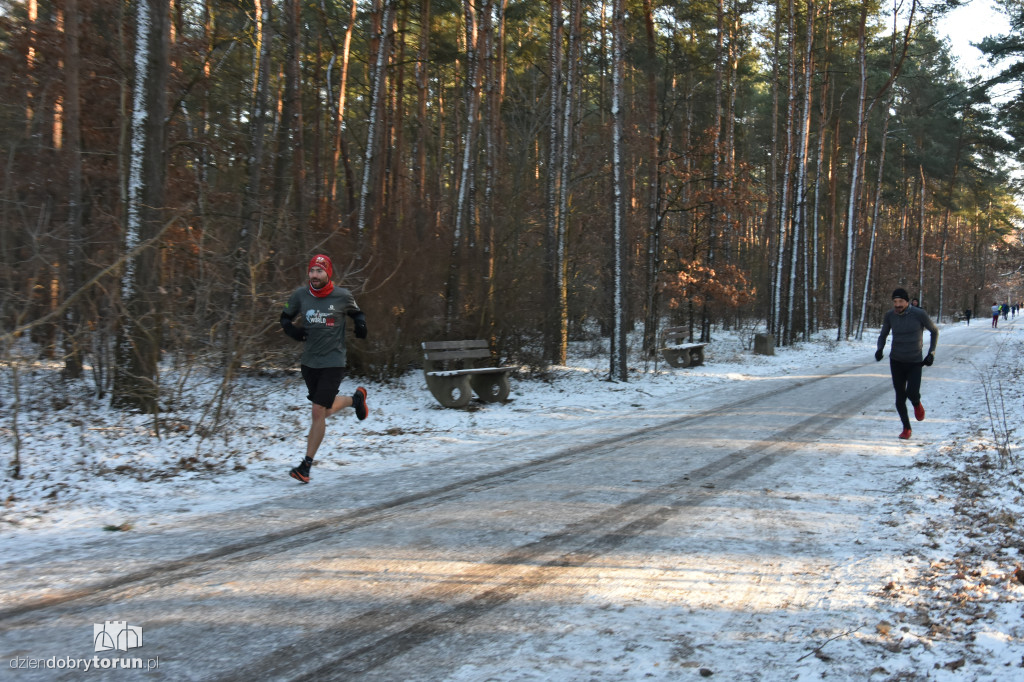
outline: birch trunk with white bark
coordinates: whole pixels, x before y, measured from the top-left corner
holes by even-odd
[[[144,244],[155,237],[160,228],[166,171],[165,166],[166,92],[168,77],[169,9],[168,0],[140,0],[137,5],[131,131],[123,249],[126,257],[120,284],[121,303],[123,308],[115,353],[117,361],[114,376],[113,400],[115,405],[156,414],[159,394],[158,365],[160,347],[160,319],[158,249]]]

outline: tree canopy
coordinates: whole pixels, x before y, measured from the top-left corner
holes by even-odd
[[[939,318],[985,306],[1019,263],[1020,212],[1011,161],[1022,161],[1024,93],[992,101],[991,87],[1024,80],[1024,3],[1003,2],[1014,29],[981,45],[1003,71],[992,81],[965,80],[932,25],[939,8],[875,3],[627,0],[617,26],[614,3],[498,0],[242,0],[2,0],[0,9],[0,335],[3,353],[20,339],[65,362],[70,377],[90,369],[98,391],[150,412],[159,408],[161,363],[200,363],[227,371],[289,364],[292,351],[276,326],[277,314],[316,251],[332,255],[342,284],[353,290],[370,323],[370,338],[353,346],[354,370],[380,377],[399,374],[418,361],[419,342],[444,338],[487,338],[504,358],[535,369],[564,361],[567,343],[610,337],[621,352],[629,329],[642,330],[636,352],[654,353],[662,324],[688,326],[694,339],[708,341],[718,328],[763,329],[785,345],[827,327],[846,337],[879,320],[896,285],[910,289]]]

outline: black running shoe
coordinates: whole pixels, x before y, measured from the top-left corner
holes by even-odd
[[[310,479],[310,468],[312,464],[312,460],[306,456],[299,466],[292,468],[289,473],[291,477],[303,483],[309,483]]]
[[[367,397],[367,393],[365,388],[360,386],[356,390],[352,396],[353,403],[353,407],[359,420],[365,420],[368,415],[368,408],[366,403]]]

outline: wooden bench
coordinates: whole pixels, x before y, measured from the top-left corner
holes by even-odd
[[[493,362],[481,363],[485,360],[491,361],[491,353],[486,340],[423,342],[424,360],[424,373],[428,387],[433,396],[445,407],[457,408],[467,406],[474,392],[483,402],[501,402],[506,400],[510,392],[509,373],[515,368],[494,366]]]
[[[689,367],[704,364],[704,347],[709,344],[703,343],[687,343],[683,341],[690,335],[687,327],[669,327],[664,330],[662,336],[662,347],[661,352],[666,362],[673,367]]]

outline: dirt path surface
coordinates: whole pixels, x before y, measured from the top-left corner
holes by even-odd
[[[915,679],[891,662],[893,590],[921,571],[919,515],[926,504],[909,483],[922,452],[935,448],[924,422],[910,442],[900,442],[886,363],[869,363],[814,374],[750,381],[689,406],[670,406],[657,422],[631,432],[597,436],[573,431],[499,444],[473,461],[445,461],[429,469],[354,478],[343,486],[317,487],[207,518],[201,523],[45,552],[0,566],[5,595],[0,612],[0,651],[10,659],[93,659],[92,646],[83,647],[95,625],[117,620],[145,627],[144,661],[157,661],[149,676],[178,680],[426,680],[821,679]],[[942,362],[926,372],[925,393],[930,416],[957,420],[966,363],[992,352],[998,336],[954,332],[942,338]],[[12,669],[16,680],[82,679],[84,662],[73,669]],[[87,679],[125,679],[132,671],[93,669]],[[917,679],[941,679],[921,670]]]

